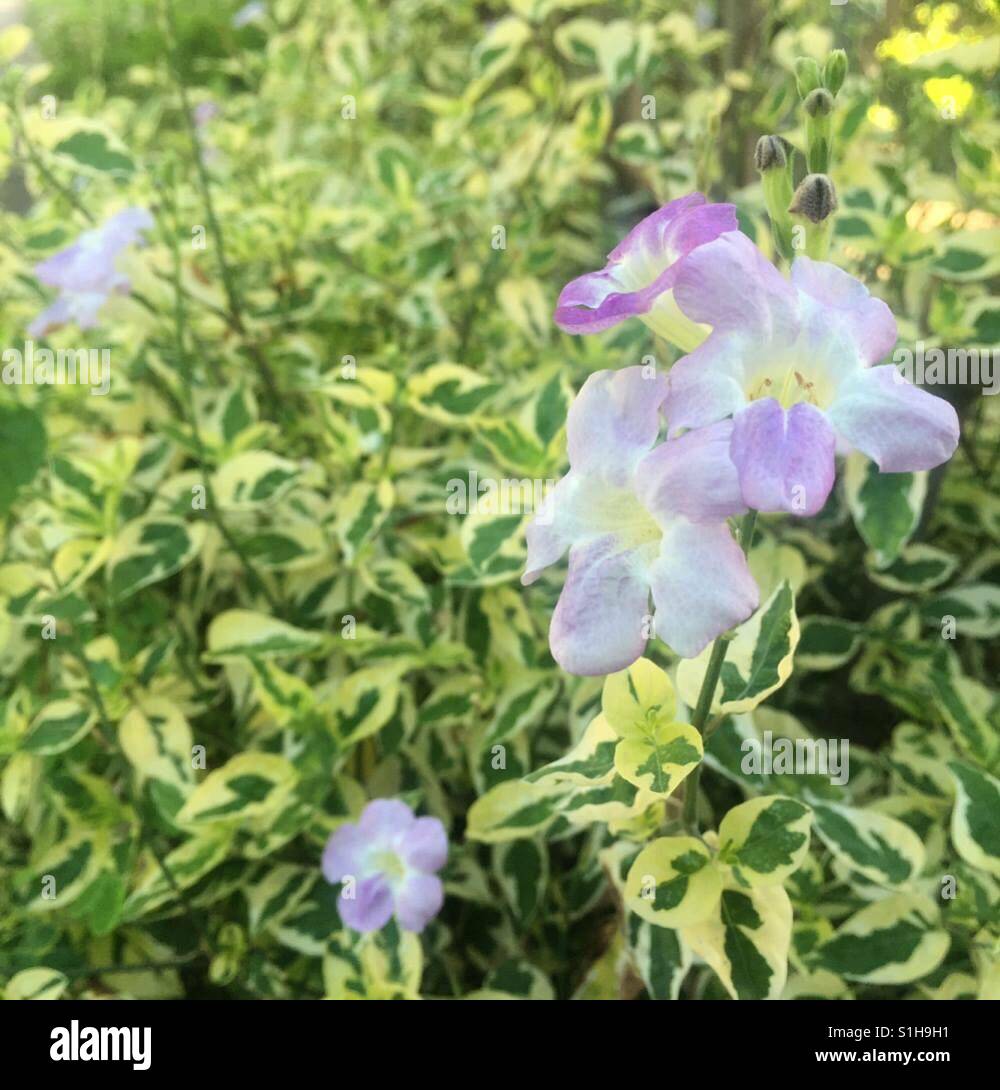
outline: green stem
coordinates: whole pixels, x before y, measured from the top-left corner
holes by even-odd
[[[49,187],[60,194],[92,226],[95,222],[95,218],[72,189],[59,180],[45,161],[28,134],[16,104],[11,102],[8,107],[15,133],[24,146],[29,160]]]
[[[162,190],[165,205],[171,214],[172,224],[167,234],[173,259],[175,349],[182,376],[181,387],[186,413],[189,419],[205,490],[206,512],[226,543],[240,561],[250,580],[254,590],[263,595],[274,614],[279,615],[282,609],[279,602],[245,550],[223,520],[213,487],[207,452],[201,435],[193,393],[194,377],[185,346],[186,314],[181,286],[181,263],[176,216],[176,204],[172,195]]]
[[[176,88],[180,102],[184,125],[191,145],[197,182],[204,204],[208,226],[214,241],[220,276],[227,303],[227,321],[231,328],[242,337],[254,361],[277,411],[281,411],[282,399],[274,373],[260,347],[249,339],[243,316],[242,306],[226,251],[224,238],[215,208],[210,179],[205,164],[187,89],[176,62],[177,44],[173,5],[173,0],[166,0],[164,7],[168,59],[167,68]]]
[[[697,700],[691,723],[699,733],[703,735],[730,641],[727,635],[723,634],[713,644],[707,668]],[[698,834],[697,808],[701,769],[700,762],[686,779],[682,818],[685,829],[692,834]],[[757,512],[751,509],[742,521],[739,534],[741,546],[745,555],[749,553],[756,525]]]

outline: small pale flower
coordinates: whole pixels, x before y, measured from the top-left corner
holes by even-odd
[[[447,834],[442,823],[435,817],[416,817],[406,804],[398,800],[377,799],[367,804],[357,823],[343,824],[331,834],[323,854],[322,871],[328,882],[344,884],[337,904],[344,925],[360,932],[378,931],[394,916],[405,931],[420,932],[441,909],[444,899],[443,884],[436,874],[445,864],[448,852]]]
[[[737,222],[733,204],[709,204],[701,193],[693,193],[673,201],[641,221],[611,253],[604,269],[575,278],[560,292],[554,321],[568,333],[597,333],[631,317],[638,317],[659,335],[688,351],[703,341],[709,328],[692,321],[677,308],[672,289],[687,255],[724,233],[736,230]]]
[[[744,235],[733,231],[699,249],[686,260],[674,288],[677,302],[691,319],[713,325],[707,340],[673,367],[665,409],[672,435],[732,418],[731,455],[746,505],[761,511],[813,515],[824,506],[835,480],[835,452],[856,448],[874,460],[883,473],[928,470],[947,460],[958,445],[958,417],[950,403],[906,382],[893,365],[874,366],[895,346],[896,322],[887,304],[870,296],[863,284],[836,266],[799,256],[794,262],[789,282]]]
[[[197,104],[193,109],[192,114],[196,129],[201,129],[205,127],[213,120],[220,115],[221,111],[217,103],[211,100],[206,100]]]
[[[266,4],[258,0],[255,0],[245,5],[236,12],[232,19],[232,26],[236,29],[240,29],[252,23],[260,21],[266,14],[267,10]]]
[[[655,634],[681,656],[693,657],[718,635],[749,617],[758,604],[758,592],[742,551],[732,537],[725,518],[745,511],[729,452],[732,424],[726,422],[656,446],[667,379],[636,367],[591,374],[570,409],[567,424],[569,471],[549,493],[527,531],[528,555],[522,583],[530,584],[569,548],[568,575],[552,618],[549,637],[553,657],[569,673],[597,676],[622,670],[642,655],[648,638]]]
[[[130,287],[129,279],[117,267],[119,257],[128,247],[140,241],[142,232],[153,228],[154,222],[149,212],[141,208],[126,208],[99,227],[85,232],[71,245],[53,255],[35,267],[35,273],[43,284],[58,289],[59,295],[55,302],[38,316],[30,325],[28,331],[32,336],[40,336],[72,320],[83,330],[97,325],[99,311],[110,295],[127,293]]]

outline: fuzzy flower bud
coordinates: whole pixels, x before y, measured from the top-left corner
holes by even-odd
[[[775,169],[784,169],[787,165],[787,156],[786,151],[790,146],[784,138],[776,135],[765,135],[759,139],[755,149],[754,158],[755,168],[761,173]]]
[[[834,99],[832,94],[823,87],[815,89],[808,94],[804,101],[804,109],[810,117],[821,117],[828,116],[834,110]]]
[[[811,174],[806,176],[795,191],[788,212],[804,216],[814,224],[818,224],[827,219],[839,206],[834,186],[830,178],[824,174]]]

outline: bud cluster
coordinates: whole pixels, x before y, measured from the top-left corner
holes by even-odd
[[[794,66],[795,83],[802,108],[805,134],[806,175],[795,185],[796,148],[783,136],[771,134],[762,136],[755,149],[754,164],[761,176],[762,188],[777,251],[787,260],[793,260],[796,251],[803,250],[812,257],[824,258],[829,248],[834,214],[838,205],[836,191],[829,175],[832,161],[832,122],[837,95],[844,83],[847,72],[847,56],[843,49],[831,51],[822,66],[813,58],[799,57]]]

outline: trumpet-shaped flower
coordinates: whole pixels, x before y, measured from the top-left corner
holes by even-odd
[[[746,619],[758,605],[758,592],[742,551],[730,534],[725,518],[745,510],[729,453],[732,425],[727,421],[654,447],[660,430],[660,410],[667,388],[667,378],[633,367],[591,374],[570,409],[567,424],[569,471],[549,493],[527,531],[528,553],[523,583],[530,584],[569,549],[569,571],[550,625],[550,646],[555,660],[571,674],[600,675],[622,670],[640,657],[653,631],[681,656],[693,657],[717,635]],[[650,595],[656,612],[650,617]]]
[[[41,282],[60,291],[56,301],[33,321],[28,331],[33,336],[39,336],[72,320],[83,330],[96,325],[98,312],[110,295],[129,292],[130,281],[116,266],[123,251],[140,240],[142,232],[152,228],[154,222],[149,212],[141,208],[126,208],[97,228],[85,232],[73,243],[36,266],[35,272]]]
[[[896,344],[896,323],[887,304],[870,296],[865,286],[838,267],[799,256],[794,262],[789,282],[744,235],[733,231],[700,248],[686,259],[674,287],[677,303],[692,320],[712,324],[712,335],[673,367],[665,407],[671,435],[732,417],[731,451],[745,504],[762,511],[811,515],[823,508],[835,479],[835,451],[854,448],[872,458],[883,472],[925,471],[947,460],[957,447],[958,417],[950,404],[908,383],[892,364],[875,366]]]
[[[598,333],[630,317],[638,317],[659,335],[688,350],[702,342],[709,329],[685,316],[674,301],[672,290],[687,255],[724,233],[736,230],[737,222],[733,204],[709,204],[701,193],[693,193],[673,201],[641,221],[609,255],[605,268],[574,279],[560,292],[554,321],[569,333]]]
[[[331,834],[323,854],[322,868],[325,878],[332,883],[344,883],[337,905],[343,923],[360,933],[380,930],[394,914],[403,930],[418,932],[441,910],[444,898],[443,884],[436,874],[446,862],[448,850],[447,834],[441,822],[435,817],[416,817],[406,804],[398,800],[377,799],[366,806],[357,823],[344,823]]]

